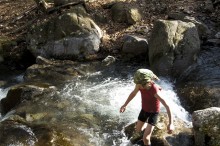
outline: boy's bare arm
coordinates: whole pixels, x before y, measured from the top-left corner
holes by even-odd
[[[164,101],[163,95],[162,97],[161,92],[159,92],[155,94],[155,97],[159,99],[159,101],[163,104],[166,109],[169,119],[168,132],[168,133],[172,133],[173,129],[174,131],[173,121],[173,117],[169,104],[168,105],[165,99]]]
[[[139,90],[139,85],[136,85],[134,89],[130,94],[124,104],[125,105],[122,105],[121,109],[120,107],[120,112],[123,113],[124,112],[126,107],[130,101],[134,98]]]

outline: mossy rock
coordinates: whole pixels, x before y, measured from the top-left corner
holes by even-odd
[[[151,141],[152,145],[161,146],[171,146],[170,143],[170,142],[175,145],[178,145],[183,144],[180,146],[187,146],[191,143],[193,143],[193,138],[192,129],[187,127],[184,122],[180,119],[176,118],[174,121],[175,129],[172,134],[169,134],[167,133],[168,117],[166,113],[160,113],[158,119],[158,121],[155,127],[151,137]],[[137,142],[142,139],[143,135],[144,132],[135,132],[135,123],[134,123],[126,127],[125,128],[125,133],[128,138],[129,140],[130,138],[131,143],[135,144]],[[184,145],[183,142],[181,141],[183,136],[185,139]]]

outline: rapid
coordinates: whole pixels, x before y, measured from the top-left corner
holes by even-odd
[[[113,70],[101,71],[93,73],[88,73],[86,77],[79,77],[74,81],[66,85],[61,92],[62,96],[71,100],[75,104],[76,108],[76,112],[89,113],[95,115],[99,115],[102,124],[100,126],[99,131],[92,129],[80,129],[84,132],[91,136],[91,142],[95,142],[97,146],[107,145],[124,146],[128,146],[132,145],[126,137],[123,131],[123,128],[128,125],[135,122],[141,108],[141,98],[140,93],[130,102],[126,109],[125,113],[119,113],[119,108],[123,105],[131,91],[134,89],[135,85],[133,82],[133,73],[139,68],[135,67],[128,66],[126,67],[121,67],[124,69],[114,68]],[[179,98],[175,92],[173,83],[168,80],[170,79],[162,78],[158,83],[163,89],[164,96],[169,104],[171,105],[174,116],[184,121],[189,125],[191,124],[191,119],[189,114],[181,105]],[[162,105],[161,111],[165,111],[165,109]],[[115,126],[110,126],[109,124],[113,124]]]
[[[117,66],[110,67],[104,70],[100,70],[91,72],[87,72],[86,75],[75,78],[70,82],[66,83],[58,92],[59,98],[67,100],[70,104],[63,111],[59,111],[54,117],[57,125],[63,121],[68,125],[76,124],[77,125],[83,125],[80,120],[78,121],[71,121],[68,117],[75,115],[94,115],[97,121],[93,123],[92,119],[89,124],[87,124],[91,126],[78,126],[78,130],[83,134],[88,136],[90,143],[96,146],[132,146],[127,137],[125,136],[124,129],[127,125],[134,123],[137,119],[137,117],[141,108],[141,100],[140,93],[130,102],[126,109],[125,113],[119,113],[119,110],[126,100],[128,96],[133,89],[135,85],[133,82],[133,75],[136,70],[144,66],[128,65],[115,65]],[[182,107],[174,88],[174,84],[168,79],[161,77],[157,83],[163,88],[163,92],[164,96],[170,105],[171,105],[174,116],[184,121],[190,126],[191,120],[189,113]],[[10,87],[6,88],[0,88],[0,99],[4,98],[7,94]],[[35,137],[33,132],[29,129],[26,131],[31,135],[29,143],[33,144],[38,141]],[[22,82],[22,74],[15,77],[16,82]],[[15,141],[10,145],[18,145],[19,141]],[[46,100],[49,106],[49,102],[54,102],[52,97],[50,100]],[[165,112],[165,108],[162,105],[161,110]],[[0,117],[2,119],[5,117]]]

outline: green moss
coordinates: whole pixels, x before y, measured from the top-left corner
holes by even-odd
[[[61,133],[57,133],[56,139],[54,143],[56,144],[54,145],[60,146],[58,145],[63,146],[73,146],[73,144],[71,144],[70,140]]]

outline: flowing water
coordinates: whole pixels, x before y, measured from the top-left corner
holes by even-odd
[[[23,81],[23,74],[18,74],[20,75],[13,75],[8,79],[6,79],[7,81],[6,85],[7,84],[5,87],[0,87],[0,100],[3,98],[5,98],[7,94],[9,89],[11,88],[9,87],[15,84],[19,83]],[[0,111],[0,121],[2,117],[1,112]],[[1,106],[0,108],[1,110]]]
[[[89,74],[85,77],[79,78],[72,82],[66,85],[61,94],[75,103],[76,108],[76,112],[87,113],[99,116],[102,121],[98,132],[93,129],[79,129],[83,132],[88,134],[91,138],[91,142],[95,143],[97,146],[112,145],[128,146],[131,145],[125,136],[123,132],[123,127],[132,123],[136,121],[138,115],[141,108],[141,98],[140,93],[130,102],[126,109],[125,113],[119,113],[119,108],[123,105],[131,91],[133,90],[135,85],[133,82],[133,74],[137,68],[127,68],[127,71],[123,66],[123,70],[117,69],[109,70],[105,72],[98,72]],[[183,109],[179,101],[179,99],[174,90],[173,84],[168,80],[162,77],[160,82],[156,82],[164,89],[163,94],[167,101],[172,107],[173,114],[187,123],[190,123],[190,116],[187,111]],[[161,110],[165,112],[165,108],[162,105]],[[113,124],[115,126],[109,126],[109,124]]]
[[[128,96],[133,89],[135,85],[133,82],[133,75],[136,70],[141,67],[133,66],[121,66],[119,65],[101,71],[87,73],[87,75],[81,77],[75,78],[72,82],[68,83],[61,89],[59,93],[59,97],[66,99],[71,102],[71,107],[67,107],[63,114],[59,114],[59,118],[63,115],[61,123],[65,119],[64,114],[69,112],[71,116],[74,112],[80,115],[84,115],[88,114],[93,115],[97,118],[98,122],[91,126],[89,128],[85,126],[79,126],[78,130],[89,137],[91,143],[97,146],[133,146],[129,141],[125,135],[124,131],[124,127],[136,121],[138,115],[141,108],[141,98],[140,93],[131,101],[127,107],[126,111],[123,113],[119,113],[119,110],[126,100]],[[168,103],[172,105],[172,110],[174,115],[187,123],[190,123],[190,117],[188,113],[183,109],[175,92],[173,84],[167,79],[163,78],[157,83],[163,88],[163,93]],[[0,88],[0,99],[4,98],[8,92],[9,88]],[[22,81],[22,75],[15,77],[15,81]],[[161,110],[165,112],[165,108],[162,105]],[[54,102],[51,97],[51,103]],[[33,143],[33,140],[28,140]],[[33,135],[31,132],[29,135]],[[15,141],[14,145],[17,145]]]

